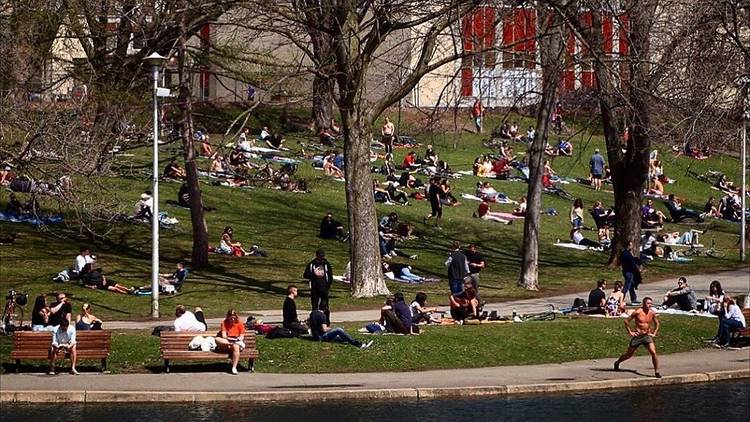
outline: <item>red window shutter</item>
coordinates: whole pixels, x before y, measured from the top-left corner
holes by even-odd
[[[506,11],[503,17],[503,32],[502,36],[503,48],[508,48],[508,46],[512,45],[514,41],[514,18],[515,20],[514,12]]]
[[[606,54],[611,54],[613,50],[613,18],[611,14],[605,13],[602,18],[603,49]]]
[[[526,37],[526,26],[525,22],[526,14],[524,9],[520,8],[516,8],[514,11],[514,31],[513,35],[515,44],[513,48],[514,51],[524,51],[525,46],[524,41]]]
[[[525,33],[526,39],[525,46],[524,50],[528,52],[535,52],[536,20],[536,11],[533,9],[525,9],[525,15],[526,13],[525,22],[526,26]]]
[[[462,18],[462,33],[463,45],[464,51],[473,51],[472,28],[472,15],[468,15]]]
[[[625,56],[629,54],[629,44],[628,40],[629,26],[629,19],[628,15],[621,15],[619,18],[621,24],[619,31],[619,55]]]
[[[575,73],[573,69],[569,70],[564,70],[562,78],[562,87],[564,91],[573,91],[575,87]]]
[[[495,15],[495,9],[491,7],[485,7],[483,15],[484,25],[484,33],[482,39],[483,48],[488,49],[484,54],[485,58],[485,66],[490,67],[495,67],[496,56],[494,51],[488,50],[494,47],[496,34]]]
[[[584,71],[581,75],[581,83],[583,87],[593,88],[594,86],[594,72],[592,71]]]
[[[592,24],[593,18],[591,11],[587,11],[582,14],[580,18],[581,24],[584,28],[588,29],[592,28]],[[581,50],[580,52],[581,56],[585,57],[589,55],[589,50],[585,43],[581,43]]]
[[[461,69],[461,96],[468,97],[473,95],[473,69],[470,67],[465,67]]]

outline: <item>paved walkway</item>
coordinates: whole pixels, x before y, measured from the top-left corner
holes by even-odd
[[[723,350],[707,349],[663,356],[661,360],[662,379],[654,379],[650,359],[641,349],[638,356],[624,363],[620,372],[611,369],[614,358],[599,360],[587,360],[556,364],[425,371],[416,376],[395,376],[391,373],[335,374],[285,374],[241,373],[237,376],[220,373],[127,374],[119,375],[85,374],[74,376],[63,374],[55,376],[40,374],[0,375],[0,402],[24,401],[47,402],[145,401],[264,400],[303,400],[318,399],[429,398],[619,388],[652,385],[697,382],[750,377],[750,349],[740,350]]]
[[[571,306],[575,298],[579,297],[587,299],[589,291],[549,297],[493,303],[484,305],[486,310],[498,310],[500,314],[509,315],[515,310],[522,314],[542,311],[549,309],[548,305],[552,304],[558,309]],[[689,284],[695,291],[698,298],[706,296],[708,287],[712,280],[719,280],[726,291],[735,294],[744,294],[750,291],[750,267],[740,270],[735,270],[711,274],[693,275],[689,277]],[[641,284],[638,291],[639,299],[648,296],[652,297],[659,304],[666,291],[676,287],[677,274],[674,278]],[[375,321],[379,319],[380,312],[378,308],[368,310],[335,312],[331,314],[332,322],[337,323],[346,322]],[[151,328],[157,325],[170,324],[173,319],[164,319],[159,321],[107,321],[105,326],[109,329],[136,329]],[[281,308],[274,310],[261,310],[252,313],[267,323],[280,323],[282,319]],[[207,322],[212,326],[218,326],[222,318],[210,318]],[[307,311],[298,309],[300,316],[307,315]],[[303,306],[309,303],[300,299],[298,304]],[[440,307],[441,310],[449,311],[447,307]],[[614,286],[608,286],[609,290]]]

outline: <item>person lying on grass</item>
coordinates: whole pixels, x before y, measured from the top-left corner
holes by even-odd
[[[465,287],[463,292],[449,296],[450,304],[450,313],[454,321],[461,322],[467,319],[478,319],[479,315],[478,311],[479,303],[477,297],[477,293],[473,286],[470,285]]]
[[[89,262],[84,270],[84,273],[81,277],[84,287],[96,290],[106,290],[122,294],[132,294],[135,290],[133,287],[129,288],[123,285],[118,284],[112,280],[108,280],[102,273],[100,269],[91,269],[91,265]]]
[[[382,269],[385,277],[392,280],[394,279],[403,280],[412,283],[420,283],[424,282],[425,278],[411,272],[412,268],[411,265],[394,263],[382,262]]]
[[[308,319],[308,324],[311,330],[314,340],[326,342],[338,342],[347,343],[362,349],[369,348],[373,342],[372,340],[364,344],[350,336],[346,331],[339,327],[335,328],[328,325],[327,321],[326,312],[328,312],[328,303],[321,302],[316,310],[312,311]]]

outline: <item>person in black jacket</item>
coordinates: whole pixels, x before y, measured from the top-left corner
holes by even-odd
[[[636,291],[637,285],[641,283],[640,263],[640,259],[634,256],[632,252],[633,248],[633,244],[632,241],[628,241],[626,248],[621,251],[621,260],[622,272],[624,279],[623,295],[630,293],[631,304],[638,304]]]
[[[322,220],[320,224],[319,237],[326,239],[336,239],[342,241],[348,240],[348,234],[344,234],[344,228],[342,224],[334,219],[333,218],[332,213],[328,212]]]
[[[310,282],[312,310],[318,310],[322,304],[328,305],[330,287],[333,281],[333,272],[330,264],[325,257],[325,251],[319,248],[316,252],[316,258],[306,265],[303,277]],[[327,322],[330,326],[330,312],[327,305],[325,311]]]
[[[446,261],[445,264],[448,270],[448,277],[451,294],[460,294],[464,289],[464,279],[469,273],[469,269],[468,262],[466,257],[460,248],[460,242],[454,240],[453,245],[453,250]]]
[[[298,294],[298,290],[296,286],[290,285],[287,288],[287,296],[284,301],[283,306],[283,327],[288,329],[296,336],[309,333],[307,327],[299,321],[296,306],[295,300]]]

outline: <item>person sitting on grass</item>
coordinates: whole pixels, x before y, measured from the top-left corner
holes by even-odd
[[[518,217],[525,217],[526,212],[527,208],[527,204],[526,197],[522,195],[519,199],[519,203],[517,207],[513,210],[512,214]]]
[[[666,216],[662,212],[658,210],[654,207],[652,199],[647,199],[645,204],[641,207],[641,224],[642,228],[654,228],[658,227],[663,226]]]
[[[670,212],[672,218],[674,222],[679,222],[685,219],[693,219],[698,222],[702,222],[703,220],[702,216],[697,211],[687,208],[683,207],[682,201],[673,194],[669,194],[666,205]]]
[[[424,277],[411,273],[412,268],[410,265],[394,263],[382,262],[382,267],[383,273],[386,278],[393,279],[404,280],[410,283],[421,283],[424,281]]]
[[[731,330],[746,327],[746,321],[740,307],[736,305],[735,301],[726,294],[723,299],[720,314],[723,314],[723,318],[719,318],[719,325],[717,334],[712,344],[714,347],[721,348],[725,348],[730,346],[731,336]]]
[[[76,332],[74,328],[67,319],[63,319],[53,332],[53,337],[52,344],[49,351],[49,362],[50,364],[49,375],[55,375],[55,364],[60,354],[64,355],[69,353],[71,358],[71,369],[70,373],[73,375],[78,375],[78,371],[76,369],[77,355],[76,344]]]
[[[703,213],[705,217],[715,218],[718,219],[722,218],[722,215],[717,204],[714,196],[710,196],[704,207]]]
[[[696,301],[695,294],[690,287],[685,277],[679,277],[676,288],[672,289],[665,293],[664,299],[661,305],[661,309],[667,309],[676,304],[681,311],[691,311],[695,309]]]
[[[165,168],[164,173],[164,177],[168,178],[177,179],[186,179],[186,174],[185,169],[181,168],[176,159],[173,159]]]
[[[717,280],[715,280],[710,283],[709,288],[709,293],[704,299],[702,308],[705,311],[718,316],[720,311],[725,294],[722,287],[720,282]]]
[[[597,287],[590,292],[588,298],[588,307],[584,313],[589,314],[605,314],[606,296],[605,290],[606,286],[606,282],[603,278],[597,281]]]
[[[346,331],[339,327],[335,328],[329,326],[327,322],[326,312],[328,312],[328,307],[327,303],[321,302],[316,310],[312,311],[308,319],[308,323],[314,340],[326,342],[338,342],[347,343],[359,348],[364,349],[369,348],[373,342],[372,340],[364,344],[350,336]]]
[[[169,285],[174,287],[179,290],[185,280],[187,276],[188,272],[183,261],[179,261],[176,265],[176,270],[172,273],[165,273],[159,275],[159,284],[163,286]]]
[[[373,189],[373,193],[375,202],[380,203],[390,204],[393,202],[388,191],[381,186],[379,180],[373,180],[372,183]]]
[[[389,181],[387,184],[386,190],[392,201],[399,203],[402,205],[407,205],[409,204],[406,192],[403,190],[398,188],[398,182],[393,181]]]
[[[336,166],[335,167],[334,161],[336,156],[336,152],[330,152],[323,158],[323,170],[325,175],[333,177],[337,179],[343,179],[344,175],[343,171]]]
[[[344,228],[342,224],[333,218],[332,213],[328,212],[322,220],[320,224],[319,231],[319,237],[323,239],[336,239],[342,241],[342,242],[348,240],[349,234],[344,232]]]
[[[488,182],[483,182],[485,183],[477,182],[476,196],[483,200],[490,202],[498,202],[498,199],[504,199],[506,198],[505,194],[499,192]]]
[[[258,255],[264,257],[268,256],[266,252],[256,245],[252,245],[251,250],[247,251],[243,248],[241,242],[233,242],[233,228],[230,226],[226,226],[224,230],[218,248],[216,248],[216,253],[237,256],[254,256]]]
[[[393,298],[388,300],[385,305],[381,308],[381,325],[385,326],[387,331],[399,334],[411,334],[412,318],[410,309],[405,303],[403,295],[400,291],[394,294]]]
[[[238,375],[237,367],[240,357],[241,351],[245,348],[244,337],[246,330],[245,326],[239,319],[238,315],[234,309],[229,309],[224,320],[222,321],[219,334],[215,339],[217,346],[217,351],[222,351],[229,352],[231,360],[231,374]]]
[[[407,170],[413,170],[419,168],[420,166],[421,165],[417,164],[417,159],[416,152],[414,151],[409,151],[405,156],[402,163],[402,169]]]
[[[652,195],[660,197],[664,195],[665,193],[664,187],[662,183],[656,176],[652,176],[649,181],[648,188],[646,194]]]
[[[76,318],[75,331],[102,330],[102,320],[96,317],[93,313],[91,309],[91,305],[88,303],[84,303],[80,314]]]
[[[293,285],[289,285],[287,288],[287,295],[284,300],[283,305],[283,327],[291,331],[296,336],[302,335],[308,333],[308,328],[299,321],[296,306],[296,299],[298,295],[298,291],[297,287]]]
[[[135,290],[134,288],[129,288],[106,278],[102,273],[100,269],[92,269],[91,264],[87,264],[82,277],[81,277],[84,287],[96,290],[106,290],[122,294],[133,294]]]
[[[414,301],[410,305],[413,325],[434,322],[438,322],[440,321],[432,316],[438,311],[437,307],[427,307],[427,293],[420,292],[416,294]]]
[[[560,139],[557,146],[557,154],[555,155],[563,156],[567,156],[569,157],[573,155],[573,145],[568,140],[564,139]]]
[[[152,210],[153,204],[153,199],[149,192],[145,192],[141,194],[140,199],[136,203],[134,207],[134,214],[132,218],[133,220],[137,220],[145,222],[151,221],[153,214]]]
[[[464,288],[463,292],[449,296],[450,304],[450,313],[454,321],[460,322],[470,318],[478,319],[479,315],[478,311],[479,303],[477,297],[477,293],[473,286],[469,285]]]
[[[625,303],[625,298],[624,294],[622,290],[623,285],[621,281],[616,281],[615,283],[613,292],[610,295],[605,304],[606,315],[611,317],[618,316],[624,313],[626,308]]]
[[[194,313],[189,311],[182,305],[177,305],[175,309],[175,316],[176,318],[173,324],[175,332],[203,332],[207,330],[207,324],[205,320],[204,314],[201,308],[196,307]]]

